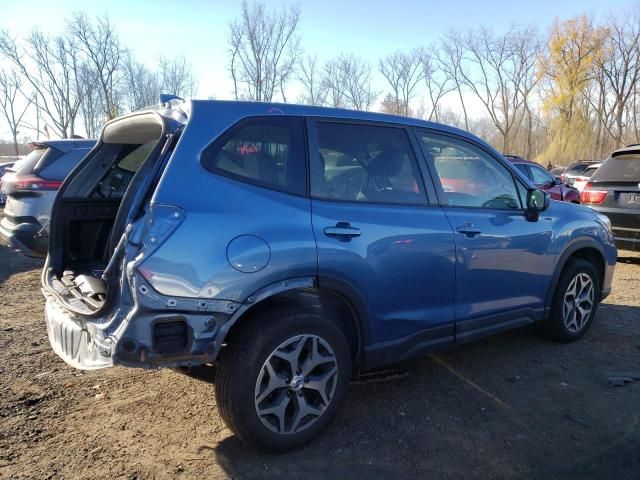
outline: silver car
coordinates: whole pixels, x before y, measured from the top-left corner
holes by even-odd
[[[1,189],[6,198],[4,216],[0,222],[0,235],[4,243],[28,256],[41,257],[46,255],[48,240],[48,225],[51,208],[58,189],[67,175],[82,160],[95,144],[93,140],[56,140],[34,143],[31,153],[14,164],[3,177]]]

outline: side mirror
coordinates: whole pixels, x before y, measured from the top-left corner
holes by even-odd
[[[556,185],[561,185],[563,183],[561,179],[558,177],[554,177],[553,184]]]
[[[539,218],[539,214],[548,208],[550,204],[550,196],[548,193],[538,189],[531,189],[527,192],[526,205],[526,216],[529,221],[537,221]]]

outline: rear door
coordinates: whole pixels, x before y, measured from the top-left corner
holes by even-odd
[[[453,342],[455,262],[453,232],[443,211],[436,203],[432,185],[428,195],[416,158],[417,145],[404,127],[384,124],[351,122],[317,119],[308,122],[311,173],[312,219],[318,252],[319,285],[355,293],[364,306],[369,322],[365,322],[365,344],[387,344],[395,342],[432,342],[449,344]]]
[[[525,187],[499,159],[483,147],[465,138],[421,129],[418,134],[427,162],[430,166],[440,201],[453,227],[457,253],[456,276],[456,341],[466,341],[542,318],[545,301],[554,267],[554,256],[551,251],[552,235],[551,221],[542,215],[537,222],[528,221],[524,216]]]

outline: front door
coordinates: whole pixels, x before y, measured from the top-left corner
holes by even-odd
[[[457,323],[456,341],[465,341],[542,318],[547,294],[554,267],[554,257],[551,252],[552,234],[551,221],[542,215],[538,221],[528,221],[524,214],[526,187],[502,161],[478,144],[464,138],[425,131],[418,133],[428,163],[433,171],[440,200],[454,231],[457,255],[456,274],[456,295],[455,299]]]

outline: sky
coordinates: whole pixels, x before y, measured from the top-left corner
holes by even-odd
[[[410,0],[381,1],[345,0],[297,1],[267,0],[267,7],[276,8],[297,3],[301,8],[300,36],[304,51],[325,60],[341,53],[354,53],[366,59],[375,68],[379,58],[398,49],[406,50],[435,42],[450,29],[461,31],[487,26],[498,32],[505,31],[512,25],[537,27],[544,32],[556,18],[563,19],[583,13],[600,18],[612,12],[618,12],[635,4],[634,0],[560,0],[502,1],[454,0],[450,1]],[[198,80],[198,97],[232,98],[232,86],[227,69],[227,38],[229,22],[239,16],[240,1],[192,0],[113,0],[97,2],[70,0],[0,0],[0,29],[7,29],[13,34],[27,33],[35,27],[53,35],[65,29],[65,18],[75,11],[84,11],[90,15],[108,14],[117,29],[123,44],[134,52],[137,58],[151,66],[156,64],[159,56],[173,57],[183,55],[190,62]],[[374,89],[384,88],[383,79],[378,79]],[[0,137],[4,137],[5,128],[0,122]]]

